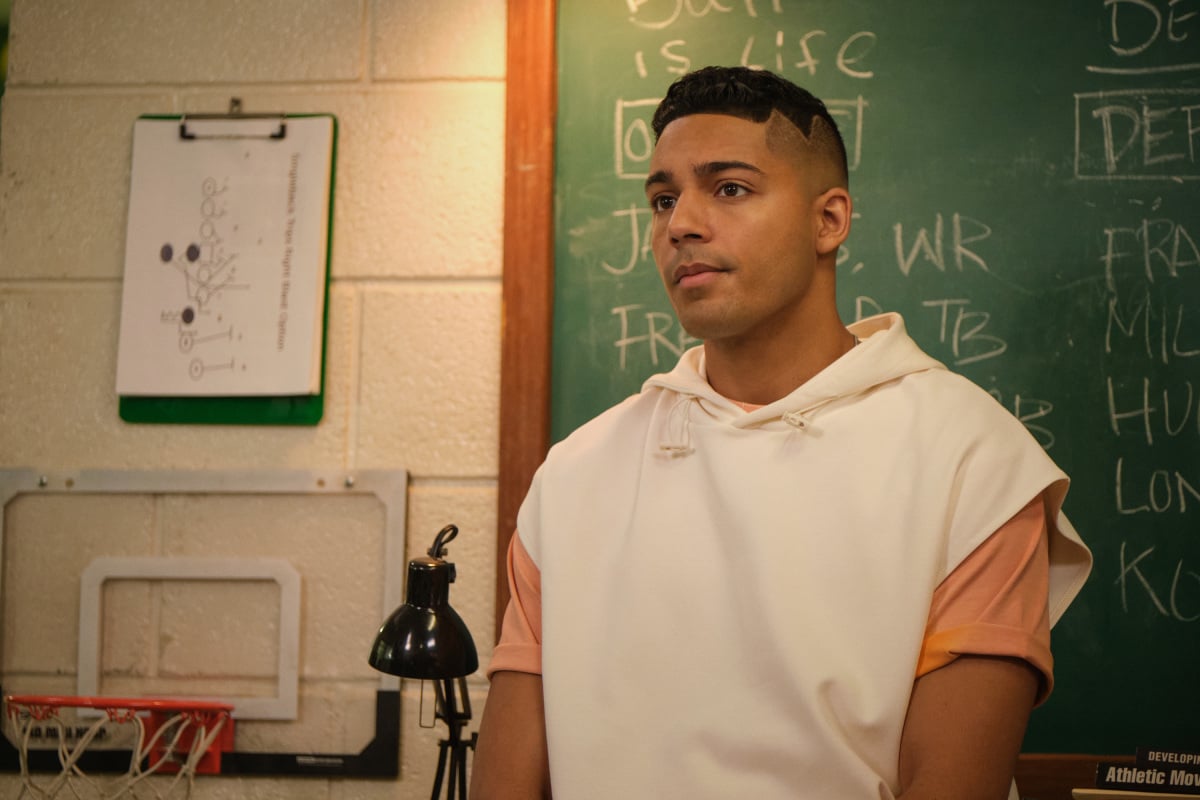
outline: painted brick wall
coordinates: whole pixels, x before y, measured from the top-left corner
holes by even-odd
[[[459,574],[452,599],[477,638],[483,662],[490,656],[497,459],[503,158],[505,8],[501,0],[110,0],[16,0],[12,11],[8,84],[0,117],[0,469],[29,468],[58,474],[80,470],[214,469],[409,470],[408,551],[421,554],[446,521],[463,529],[452,550]],[[128,425],[119,419],[114,386],[133,119],[142,113],[225,112],[231,97],[241,97],[245,111],[332,112],[340,119],[324,420],[316,427],[291,428]],[[81,548],[104,554],[202,550],[283,553],[305,568],[354,577],[362,572],[362,548],[330,546],[323,514],[303,515],[281,536],[277,504],[192,501],[196,508],[148,510],[138,499],[84,498],[67,510],[25,501],[7,509],[4,558],[22,564],[20,577],[5,573],[9,622],[0,669],[59,669],[69,679],[74,645],[69,594]],[[199,782],[192,797],[384,798],[428,796],[440,731],[418,727],[418,685],[405,682],[400,781],[213,778]],[[305,631],[328,648],[303,650],[302,677],[317,697],[321,680],[373,681],[372,672],[342,651],[370,643],[336,639],[340,611],[371,632],[378,623],[356,595],[334,582],[304,596]],[[106,646],[105,664],[134,673],[149,661],[197,663],[206,657],[173,642],[168,597],[160,614],[140,627],[128,623]],[[254,619],[219,657],[219,669],[257,673],[274,642],[269,621]],[[261,520],[262,542],[191,538],[170,519],[219,519]],[[217,614],[271,601],[258,586],[196,598]],[[126,623],[147,606],[143,586],[116,589],[110,601]],[[357,705],[327,721],[331,741],[348,737]],[[350,528],[374,525],[370,506],[351,504],[342,512]],[[69,597],[57,603],[29,602],[29,593],[59,586]],[[0,775],[0,796],[16,796],[16,779]],[[475,708],[481,708],[486,682],[474,677]],[[43,633],[18,640],[21,630]]]

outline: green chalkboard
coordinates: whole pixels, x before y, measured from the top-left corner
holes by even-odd
[[[1200,7],[1166,0],[1084,0],[930,3],[841,0],[560,0],[551,436],[555,440],[638,388],[646,376],[670,368],[688,341],[673,317],[646,249],[648,214],[641,188],[651,147],[648,121],[658,98],[680,71],[710,64],[744,64],[776,69],[828,101],[848,142],[857,217],[839,269],[840,309],[847,322],[883,310],[899,311],[924,349],[984,388],[1021,419],[1074,481],[1065,509],[1096,553],[1096,571],[1054,634],[1058,684],[1050,701],[1034,713],[1025,751],[1130,754],[1138,744],[1200,747]]]

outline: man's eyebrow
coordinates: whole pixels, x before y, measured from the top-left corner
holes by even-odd
[[[693,173],[699,177],[709,177],[729,170],[747,170],[763,176],[764,171],[751,163],[737,160],[719,161],[706,162],[693,166]],[[669,183],[672,178],[671,172],[660,170],[649,175],[645,182],[645,190],[654,184]]]
[[[648,190],[651,185],[662,183],[666,183],[670,181],[671,174],[663,170],[658,170],[647,177],[644,185],[644,189]]]
[[[731,170],[747,170],[760,175],[766,174],[761,169],[751,163],[735,160],[721,161],[708,162],[698,165],[693,169],[696,175],[702,177],[710,176]]]

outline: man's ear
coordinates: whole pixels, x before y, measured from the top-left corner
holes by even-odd
[[[847,190],[840,187],[834,187],[821,194],[814,203],[814,210],[818,214],[816,248],[818,254],[825,255],[834,254],[849,235],[852,215],[852,200]]]

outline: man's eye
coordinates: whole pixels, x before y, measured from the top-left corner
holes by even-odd
[[[718,192],[722,197],[740,197],[748,192],[745,187],[735,183],[727,183],[719,185]]]
[[[674,207],[675,200],[672,196],[660,195],[655,197],[651,201],[651,206],[653,211],[664,211],[669,210]]]

